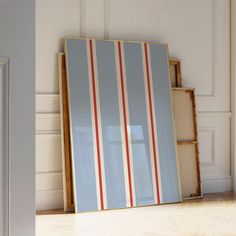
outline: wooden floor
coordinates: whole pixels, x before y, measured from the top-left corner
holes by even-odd
[[[98,236],[236,236],[236,193],[222,193],[220,194],[211,194],[205,195],[203,199],[186,201],[182,203],[138,208],[118,210],[77,214],[59,214],[58,210],[54,215],[42,215],[42,213],[36,217],[37,236]],[[43,212],[44,214],[49,212]]]

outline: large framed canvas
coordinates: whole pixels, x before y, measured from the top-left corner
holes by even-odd
[[[75,206],[76,212],[122,208],[176,202],[181,201],[181,196],[175,136],[174,131],[169,74],[169,66],[167,46],[162,44],[139,42],[109,41],[89,39],[65,38],[66,65],[68,82],[68,99],[70,118],[70,126]]]

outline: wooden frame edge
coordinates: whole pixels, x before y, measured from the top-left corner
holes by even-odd
[[[174,122],[173,116],[173,112],[172,95],[171,91],[179,89],[180,90],[188,90],[192,88],[184,88],[180,87],[176,88],[177,87],[171,87],[170,74],[170,65],[172,64],[176,65],[180,69],[176,70],[176,75],[179,79],[178,81],[178,85],[182,86],[181,72],[180,67],[180,60],[176,59],[168,59],[168,70],[170,85],[171,106],[172,112],[172,119]],[[58,54],[59,72],[60,92],[61,96],[60,97],[60,103],[61,111],[63,110],[61,98],[62,95],[63,97],[62,88],[62,66],[62,57],[64,57],[65,63],[66,68],[68,68],[67,60],[67,47],[66,40],[69,39],[76,39],[78,38],[70,37],[65,37],[64,40],[64,47],[65,53],[62,53],[62,52]],[[179,144],[176,138],[175,139],[176,145],[175,143],[176,155],[177,169],[179,181],[180,201],[182,201],[183,200],[181,191],[179,163],[177,148],[177,144],[178,146]],[[64,210],[66,211],[70,211],[73,209],[68,205],[69,201],[68,197],[66,192],[66,194],[64,194],[64,198],[66,198],[66,200],[64,200]],[[76,196],[74,182],[72,178],[73,186],[73,198],[76,199]],[[73,156],[73,152],[72,150],[71,155],[72,167],[70,172],[73,172],[73,159],[72,154]],[[71,114],[69,100],[68,103],[68,108],[69,114],[70,120],[71,118]],[[68,70],[66,70],[65,77],[66,75],[67,84],[69,83],[68,78]],[[74,204],[73,208],[77,213],[77,208],[74,200]],[[63,159],[65,158],[64,149],[64,144],[62,148],[63,154]],[[63,121],[64,119],[62,118],[61,123],[61,127],[63,131]],[[64,176],[63,182],[65,186],[66,185],[66,181]],[[71,135],[71,125],[70,126],[70,140],[72,139]],[[167,51],[167,55],[169,55],[168,52],[168,46],[166,46]],[[64,130],[62,135],[64,139]],[[174,136],[175,134],[175,125],[174,128]],[[68,88],[68,94],[69,92],[69,86]],[[73,173],[69,173],[72,175],[73,177]],[[69,123],[71,124],[71,119]],[[72,149],[74,148],[71,145]],[[62,117],[64,116],[62,115],[60,116]],[[65,168],[64,171],[66,172]],[[114,41],[116,40],[111,40]],[[135,42],[138,43],[140,42]],[[64,164],[64,160],[63,161]]]
[[[64,210],[68,212],[70,212],[74,210],[74,200],[73,173],[72,163],[71,144],[71,139],[69,130],[70,128],[70,123],[68,109],[69,109],[68,102],[68,88],[66,72],[65,58],[65,54],[63,53],[59,53],[58,56],[59,67],[60,99],[60,104],[61,126],[62,150],[63,174],[63,185],[64,191],[67,193],[64,193]],[[67,109],[64,108],[67,107]]]
[[[65,150],[64,145],[65,147],[64,136],[64,120],[63,111],[64,113],[63,104],[63,98],[62,77],[62,62],[63,58],[62,58],[64,54],[62,53],[58,53],[58,66],[59,84],[59,91],[60,109],[60,118],[61,136],[61,142],[62,158],[62,162],[63,180],[63,197],[64,211],[68,211],[67,195],[66,182],[65,157]]]
[[[169,85],[170,100],[171,106],[171,112],[172,118],[173,132],[175,143],[176,161],[177,172],[178,178],[178,183],[180,198],[180,202],[183,201],[182,194],[181,181],[180,170],[180,166],[179,164],[180,162],[178,154],[177,141],[176,134],[176,130],[174,117],[173,108],[173,102],[172,89],[171,85],[170,70],[170,61],[168,57],[169,56],[169,52],[168,45],[166,46],[167,60],[168,69]]]
[[[179,59],[174,59],[173,58],[169,59],[170,66],[171,65],[173,65],[175,68],[175,87],[182,87],[182,77],[181,64],[181,60]]]

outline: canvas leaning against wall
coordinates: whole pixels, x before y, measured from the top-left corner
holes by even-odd
[[[166,45],[137,42],[110,41],[86,39],[77,39],[67,38],[65,42],[66,64],[68,83],[68,94],[72,151],[72,161],[76,212],[121,208],[175,202],[179,202],[181,198],[179,178],[176,155],[176,142],[174,134],[170,86],[168,53]]]

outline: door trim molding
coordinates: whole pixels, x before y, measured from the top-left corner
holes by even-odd
[[[4,204],[5,208],[3,212],[3,216],[1,216],[2,220],[2,224],[0,221],[0,225],[3,224],[2,228],[4,232],[4,235],[9,235],[9,70],[8,72],[9,66],[9,62],[8,58],[0,57],[0,74],[1,84],[3,85],[4,91],[2,90],[3,94],[0,95],[3,96],[3,107],[1,117],[3,117],[3,136],[4,136],[2,145],[3,150],[3,154],[1,162],[2,163],[5,170],[3,177],[3,192],[4,194],[0,196],[0,201]]]

